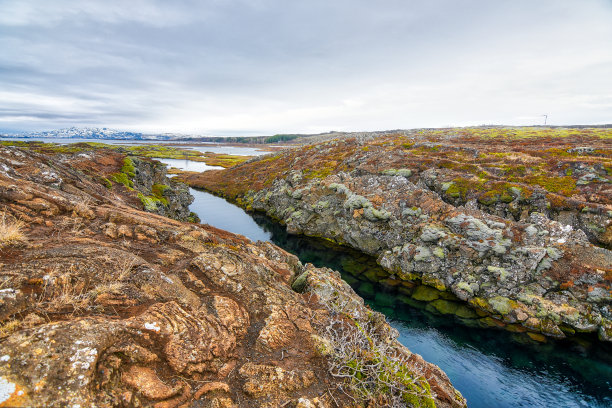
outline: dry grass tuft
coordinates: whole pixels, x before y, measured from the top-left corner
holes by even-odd
[[[12,217],[7,215],[6,213],[2,213],[0,220],[0,248],[17,243],[26,241],[26,237],[23,232],[24,224],[23,222]]]
[[[103,294],[121,294],[124,287],[124,284],[120,282],[112,282],[108,283],[104,283],[97,285],[90,291],[88,293],[90,297],[95,298]]]
[[[61,218],[55,223],[57,231],[66,231],[76,236],[83,236],[85,233],[86,225],[82,221],[81,217],[72,217],[66,216]]]
[[[0,326],[0,338],[2,338],[8,336],[19,329],[21,326],[21,322],[18,320],[10,320],[1,325]]]
[[[131,274],[133,269],[136,264],[136,260],[133,258],[129,258],[131,259],[126,259],[122,262],[121,263],[119,267],[119,275],[117,278],[118,281],[123,281],[127,279]]]
[[[88,292],[88,296],[93,299],[103,294],[108,294],[121,295],[126,287],[131,273],[136,263],[134,258],[122,260],[118,265],[117,269],[112,273],[108,273],[103,275],[100,280],[100,283]]]
[[[95,218],[95,214],[91,208],[92,200],[88,197],[82,200],[76,204],[73,209],[73,217],[77,217],[77,216],[88,219],[92,219]]]
[[[90,305],[90,297],[84,292],[84,284],[80,283],[75,284],[73,276],[69,273],[59,273],[56,269],[43,278],[44,282],[42,292],[39,296],[35,306],[37,310],[47,313],[65,313],[70,311],[72,314],[87,310]]]

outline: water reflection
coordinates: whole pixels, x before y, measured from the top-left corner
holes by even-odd
[[[245,212],[239,207],[229,203],[223,199],[200,190],[190,189],[190,193],[196,198],[190,207],[190,210],[196,213],[200,218],[202,223],[208,224],[221,229],[243,235],[252,240],[270,241],[271,233],[264,230]]]
[[[219,166],[210,166],[203,162],[194,161],[185,159],[178,159],[158,158],[153,159],[168,165],[168,167],[173,167],[181,170],[188,171],[201,172],[209,170],[223,170],[223,167]]]

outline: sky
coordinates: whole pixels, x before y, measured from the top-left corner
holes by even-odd
[[[78,0],[0,0],[0,129],[20,131],[44,130],[68,127],[103,127],[152,133],[169,132],[215,135],[250,135],[339,131],[358,131],[480,125],[542,125],[546,114],[551,125],[612,123],[612,0],[179,0]]]

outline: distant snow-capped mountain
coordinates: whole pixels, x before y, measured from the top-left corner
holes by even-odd
[[[171,139],[167,136],[163,135],[155,135],[149,134],[145,135],[139,132],[122,131],[105,128],[83,128],[72,127],[63,129],[46,131],[15,134],[9,135],[13,137],[34,138],[56,138],[79,139],[108,139],[137,140],[141,140],[145,139],[150,140],[166,140]]]

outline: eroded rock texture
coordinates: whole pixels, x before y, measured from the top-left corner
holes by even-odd
[[[425,363],[396,342],[382,315],[371,311],[333,271],[303,266],[296,257],[268,243],[256,243],[211,227],[181,222],[139,210],[141,204],[126,187],[108,189],[98,177],[78,170],[108,164],[113,172],[122,159],[117,153],[99,151],[80,158],[80,166],[71,166],[76,158],[69,156],[58,157],[15,147],[0,147],[0,208],[2,227],[0,258],[0,403],[9,406],[65,407],[204,407],[353,406],[353,400],[336,389],[343,380],[330,375],[327,357],[317,349],[334,311],[324,293],[350,298],[355,305],[344,317],[349,327],[366,326],[375,321],[396,352],[412,356],[405,369],[428,382],[421,400],[442,407],[465,407],[465,402],[438,367]],[[296,277],[308,273],[306,293],[300,294],[290,288]]]
[[[288,232],[327,238],[375,256],[393,284],[405,284],[408,292],[415,281],[452,293],[451,303],[440,299],[434,307],[443,313],[461,310],[464,317],[477,318],[484,325],[529,332],[533,339],[541,339],[542,335],[560,338],[580,332],[597,332],[601,340],[612,341],[612,253],[610,249],[612,233],[612,214],[610,129],[477,128],[411,131],[398,134],[363,134],[302,147],[258,158],[225,171],[183,176],[185,181],[229,198],[249,209],[264,211],[287,225]],[[477,313],[458,307],[457,300],[469,303]],[[424,293],[413,294],[419,300],[432,300]]]

